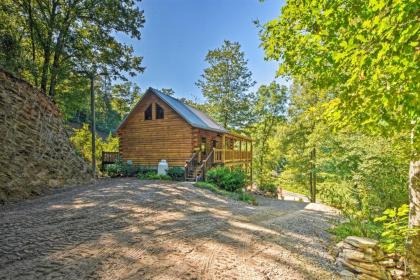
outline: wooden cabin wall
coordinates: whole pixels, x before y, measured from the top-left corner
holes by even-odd
[[[213,140],[215,140],[217,144],[216,143],[216,148],[222,148],[222,134],[220,133],[215,132],[196,128],[194,128],[193,131],[193,144],[194,148],[200,148],[201,142],[202,137],[206,138],[206,147],[207,151],[209,151],[213,148],[212,143]]]
[[[193,128],[165,103],[153,94],[147,94],[139,105],[134,110],[123,128],[120,129],[118,133],[120,140],[120,152],[123,160],[131,160],[135,165],[152,166],[157,166],[160,160],[164,159],[168,161],[169,167],[176,166],[184,166],[186,160],[191,157],[193,149]],[[144,113],[150,104],[153,104],[152,120],[144,120]],[[156,103],[164,109],[164,119],[156,119]]]

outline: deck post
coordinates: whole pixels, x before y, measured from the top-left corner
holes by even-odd
[[[242,161],[242,141],[240,138],[239,143],[239,160]]]
[[[253,155],[252,157],[253,149],[253,144],[251,140],[250,142],[251,146],[250,153],[251,151],[250,160],[251,158],[250,163],[250,175],[251,185],[252,183],[252,175],[253,171],[252,168],[253,162],[252,164]]]
[[[222,137],[222,162],[224,165],[225,161],[225,152],[226,148],[225,141],[225,134],[223,134]]]

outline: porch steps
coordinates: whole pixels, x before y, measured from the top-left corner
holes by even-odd
[[[200,166],[198,166],[193,170],[192,170],[186,174],[186,181],[192,182],[196,182],[198,177],[201,175],[201,171]]]

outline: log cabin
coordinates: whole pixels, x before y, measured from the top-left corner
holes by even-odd
[[[195,180],[205,178],[205,172],[213,166],[218,165],[228,166],[229,168],[240,167],[250,175],[252,170],[252,139],[246,136],[230,132],[218,124],[203,112],[155,89],[149,88],[143,96],[117,128],[117,133],[120,141],[119,154],[123,161],[130,161],[133,165],[156,168],[160,160],[166,160],[170,167],[181,167],[185,168],[186,179]]]

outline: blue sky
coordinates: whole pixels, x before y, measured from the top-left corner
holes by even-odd
[[[140,4],[140,8],[144,10],[146,21],[145,26],[142,30],[142,37],[140,41],[134,40],[128,40],[133,46],[137,55],[143,56],[143,64],[146,68],[145,72],[130,80],[135,82],[145,91],[149,86],[157,88],[171,88],[175,90],[177,97],[199,98],[202,102],[203,98],[200,89],[195,86],[195,82],[199,79],[206,65],[204,61],[205,56],[209,50],[220,46],[225,39],[239,42],[249,61],[249,68],[253,73],[253,77],[257,82],[255,89],[260,85],[271,82],[275,77],[277,63],[264,61],[263,51],[259,46],[258,31],[252,20],[258,19],[263,23],[276,17],[280,14],[280,10],[283,0],[266,0],[262,3],[257,0],[143,0]]]

